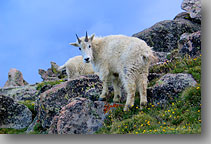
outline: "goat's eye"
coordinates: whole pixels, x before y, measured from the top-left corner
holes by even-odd
[[[79,49],[80,50],[81,50],[80,46]]]
[[[91,45],[89,45],[89,48],[91,48]]]

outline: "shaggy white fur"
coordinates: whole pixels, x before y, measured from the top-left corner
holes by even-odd
[[[68,80],[69,80],[78,76],[83,75],[94,74],[94,71],[92,67],[91,63],[84,63],[83,61],[83,57],[81,56],[76,56],[72,58],[71,58],[63,65],[58,68],[59,72],[60,71],[64,68],[66,68],[66,71],[68,76]]]
[[[144,41],[134,37],[130,37],[121,35],[112,35],[104,37],[96,37],[95,39],[93,34],[89,39],[86,34],[86,37],[79,38],[77,37],[78,41],[74,43],[69,43],[72,45],[78,47],[81,51],[84,61],[88,63],[91,62],[95,71],[99,73],[100,78],[103,82],[103,90],[100,96],[100,100],[104,100],[108,92],[108,81],[111,80],[114,88],[114,97],[113,101],[118,102],[121,96],[121,92],[120,88],[122,83],[127,93],[127,98],[126,103],[124,109],[125,111],[134,105],[135,92],[138,91],[140,95],[140,107],[142,110],[142,106],[147,104],[147,95],[146,91],[147,89],[148,75],[148,71],[150,63],[153,57],[154,57],[151,49]]]

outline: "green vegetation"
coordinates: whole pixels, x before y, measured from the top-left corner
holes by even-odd
[[[32,119],[34,119],[34,117],[35,117],[37,113],[34,108],[35,106],[35,101],[30,100],[26,100],[24,101],[20,101],[17,103],[22,104],[28,107],[28,108],[32,113]]]
[[[187,73],[191,74],[198,83],[195,87],[191,87],[186,89],[180,93],[178,98],[164,105],[164,104],[157,103],[156,105],[150,104],[141,110],[139,108],[139,100],[137,97],[134,106],[130,111],[123,112],[123,106],[120,105],[114,109],[109,112],[104,122],[104,126],[95,133],[98,134],[191,134],[195,133],[196,134],[201,133],[201,88],[200,84],[201,74],[201,57],[195,58],[184,57],[186,58],[172,60],[172,63],[168,62],[165,64],[154,67],[149,71],[159,73]],[[148,86],[154,85],[158,79],[154,79]]]
[[[47,134],[46,129],[44,129],[40,123],[41,122],[37,122],[32,132],[28,133],[31,134]]]
[[[27,129],[28,128],[20,129],[6,128],[0,128],[0,134],[25,134],[25,132]]]
[[[200,83],[201,75],[201,55],[200,57],[194,58],[187,57],[181,58],[177,58],[171,61],[172,62],[167,61],[166,63],[160,65],[156,65],[151,68],[150,67],[150,72],[153,73],[188,73],[192,75],[195,80],[199,83]]]
[[[46,85],[51,85],[51,86],[59,84],[62,82],[64,82],[64,80],[59,80],[57,81],[45,81],[38,84],[36,89],[38,90],[42,90],[40,89]]]
[[[154,105],[150,104],[142,110],[140,112],[138,105],[140,105],[136,102],[133,108],[129,111],[123,112],[123,106],[120,106],[110,111],[106,119],[102,128],[95,133],[100,134],[182,134],[201,133],[201,90],[199,85],[195,86],[197,87],[192,87],[187,89],[182,93],[178,99],[165,105],[160,104]]]

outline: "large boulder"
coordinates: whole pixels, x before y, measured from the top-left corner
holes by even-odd
[[[95,101],[95,102],[85,98],[75,98],[70,103],[63,107],[58,115],[54,117],[51,125],[49,131],[50,134],[92,134],[98,130],[99,128],[103,126],[104,118],[105,118],[104,109],[104,102],[99,101]]]
[[[173,74],[167,73],[169,74],[166,74],[159,79],[153,87],[148,88],[147,93],[148,97],[148,101],[155,104],[155,106],[158,102],[161,103],[165,103],[178,97],[178,94],[188,87],[195,86],[197,82],[193,79],[192,75],[183,73]]]
[[[25,128],[31,123],[32,119],[32,112],[24,105],[16,103],[12,98],[6,96],[0,95],[0,128],[8,128],[21,129]]]
[[[200,23],[202,18],[201,11],[201,1],[199,0],[183,0],[181,7],[181,8],[189,13],[191,18],[196,20],[196,21]]]
[[[183,55],[187,54],[191,56],[191,57],[195,57],[200,55],[201,53],[201,32],[199,31],[194,33],[189,34],[191,33],[186,33],[182,34],[178,43],[179,53]]]
[[[191,33],[195,32],[199,30],[200,30],[200,25],[194,23],[188,20],[184,19],[180,19],[176,20],[168,20],[162,21],[157,23],[151,27],[133,35],[133,37],[137,37],[145,41],[149,46],[153,47],[153,50],[159,52],[170,52],[175,49],[177,48],[177,42],[180,38],[181,35],[186,32]]]
[[[23,77],[22,73],[18,70],[14,68],[11,68],[8,74],[8,79],[5,84],[4,87],[10,87],[19,86],[23,86],[28,84],[23,78]]]
[[[27,85],[25,86],[9,87],[4,88],[0,88],[0,95],[4,95],[14,99],[15,101],[19,101],[30,100],[35,101],[37,94],[36,85]]]
[[[61,109],[63,107],[69,103],[70,103],[72,98],[81,97],[83,97],[94,100],[98,99],[99,95],[95,95],[95,97],[91,96],[87,93],[89,90],[94,88],[96,93],[101,92],[102,88],[102,83],[97,75],[90,75],[88,76],[81,76],[77,78],[70,81],[67,81],[60,84],[54,86],[50,89],[40,94],[39,100],[38,98],[37,100],[36,109],[38,112],[39,117],[37,118],[40,120],[43,127],[49,127],[53,118]]]

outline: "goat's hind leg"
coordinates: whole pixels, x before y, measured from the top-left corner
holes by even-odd
[[[127,93],[127,97],[126,102],[124,109],[124,111],[128,111],[129,109],[130,108],[134,106],[135,95],[136,89],[136,85],[134,80],[131,79],[127,81],[124,81],[124,87]]]
[[[114,90],[114,95],[113,102],[120,102],[121,94],[121,83],[118,77],[116,79],[116,77],[112,79],[112,82]]]
[[[140,109],[143,109],[143,105],[144,107],[147,103],[147,82],[148,78],[147,80],[147,75],[143,74],[141,77],[139,82],[138,83],[138,87],[140,98]]]

